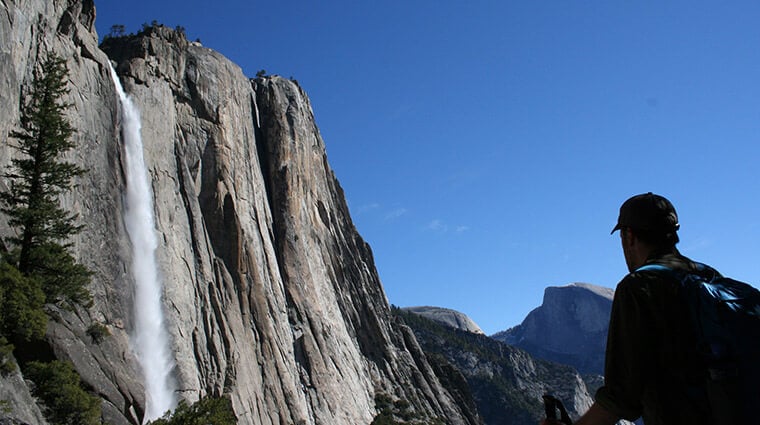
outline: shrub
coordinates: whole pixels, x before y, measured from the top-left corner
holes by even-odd
[[[6,376],[16,370],[16,366],[11,355],[12,355],[13,345],[8,342],[4,336],[0,336],[0,376]]]
[[[91,338],[94,343],[98,344],[103,341],[107,337],[111,335],[111,334],[108,328],[104,325],[100,323],[93,323],[87,330],[87,335]]]
[[[181,401],[175,411],[160,419],[148,423],[151,425],[206,425],[210,424],[217,425],[233,425],[237,424],[237,419],[232,408],[231,400],[227,397],[214,397],[210,398],[203,398],[189,406],[185,400]]]
[[[29,341],[42,338],[46,330],[47,316],[44,310],[45,295],[38,282],[31,278],[23,276],[16,267],[0,259],[0,335],[6,337],[15,342]]]
[[[82,425],[100,425],[101,408],[100,399],[87,393],[81,386],[79,376],[70,363],[57,361],[47,363],[41,362],[31,362],[25,366],[24,375],[33,381],[34,385],[32,393],[43,402],[44,406],[43,412],[48,420],[53,424]]]

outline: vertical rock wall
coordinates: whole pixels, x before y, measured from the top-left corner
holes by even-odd
[[[180,396],[190,401],[209,395],[229,394],[241,424],[369,424],[376,414],[375,397],[381,394],[408,401],[419,418],[443,418],[447,424],[468,423],[434,375],[409,328],[394,324],[368,247],[353,227],[339,184],[331,172],[306,94],[293,82],[276,77],[250,81],[237,66],[219,54],[187,40],[180,34],[160,26],[137,36],[109,40],[104,47],[115,64],[123,85],[141,110],[144,152],[154,190],[160,271],[165,287],[164,304],[177,363]],[[122,220],[123,167],[116,95],[108,74],[108,57],[98,46],[93,27],[95,11],[91,1],[0,1],[0,154],[0,166],[6,166],[13,154],[6,134],[18,124],[18,108],[38,64],[49,50],[66,58],[71,73],[70,114],[78,148],[70,157],[90,170],[62,202],[78,214],[86,229],[73,240],[77,257],[93,270],[93,308],[56,311],[47,338],[57,357],[72,361],[87,385],[103,398],[104,419],[111,424],[139,423],[145,401],[138,366],[128,343],[132,324],[131,258]],[[89,325],[104,324],[112,335],[98,344],[87,335]],[[11,231],[0,217],[0,234]]]
[[[104,417],[111,424],[136,423],[143,396],[142,384],[134,377],[139,376],[129,344],[131,292],[126,267],[130,262],[128,245],[121,218],[121,194],[119,188],[123,186],[120,164],[120,150],[117,142],[117,97],[112,83],[109,79],[108,58],[98,47],[94,28],[95,10],[92,1],[0,0],[0,136],[0,166],[4,171],[14,152],[10,147],[9,131],[18,127],[20,103],[27,97],[34,72],[49,53],[54,53],[66,59],[70,74],[69,94],[65,100],[72,104],[67,114],[76,132],[74,139],[79,148],[68,153],[67,158],[86,167],[89,173],[75,180],[76,188],[62,198],[63,205],[79,214],[80,222],[86,225],[83,231],[72,239],[77,257],[95,272],[90,289],[95,299],[91,309],[61,310],[53,312],[56,319],[49,324],[48,335],[57,356],[73,362],[85,381],[102,396]],[[104,324],[113,335],[97,345],[85,332],[92,323]],[[5,217],[0,214],[0,236],[9,234]],[[6,188],[6,182],[0,178],[0,187]]]

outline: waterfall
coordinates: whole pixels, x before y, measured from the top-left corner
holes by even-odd
[[[124,145],[126,169],[126,182],[125,205],[123,216],[132,249],[132,271],[135,284],[133,313],[134,317],[134,329],[132,337],[132,344],[143,373],[146,401],[144,421],[157,419],[169,410],[173,410],[177,403],[175,395],[176,383],[172,374],[175,363],[170,347],[170,339],[165,324],[162,306],[162,284],[158,270],[155,252],[158,246],[158,241],[153,211],[153,196],[147,168],[144,161],[139,110],[125,93],[112,66],[111,75],[119,95],[121,114],[121,132]]]

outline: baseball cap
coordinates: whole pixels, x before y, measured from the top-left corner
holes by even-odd
[[[664,234],[679,230],[678,216],[671,202],[662,196],[649,192],[647,193],[634,196],[625,201],[620,208],[620,211],[617,223],[611,233],[613,233],[621,228],[628,227],[640,230]]]

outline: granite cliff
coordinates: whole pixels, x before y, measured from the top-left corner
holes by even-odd
[[[102,399],[103,421],[114,425],[141,423],[145,405],[144,387],[130,342],[134,319],[129,242],[123,224],[124,160],[117,95],[108,72],[112,60],[123,85],[141,111],[144,152],[154,195],[156,225],[160,243],[157,257],[164,286],[164,308],[176,363],[175,374],[179,397],[193,402],[203,396],[228,394],[241,424],[369,424],[378,413],[377,399],[408,402],[407,414],[423,423],[439,420],[452,424],[475,423],[479,420],[444,387],[410,329],[394,320],[377,274],[370,249],[354,228],[339,184],[333,174],[306,93],[293,81],[271,76],[250,81],[236,65],[210,49],[187,41],[181,33],[157,25],[138,34],[109,40],[101,48],[94,30],[95,6],[91,0],[0,0],[0,167],[6,167],[15,151],[9,148],[8,132],[19,124],[19,104],[27,94],[34,70],[48,51],[64,57],[70,70],[69,117],[76,130],[77,149],[68,158],[89,170],[61,200],[67,208],[78,214],[85,229],[72,240],[75,256],[95,272],[90,288],[95,300],[91,308],[55,309],[45,339],[56,358],[71,361],[87,386]],[[45,424],[24,380],[15,375],[0,379],[0,398],[6,401],[0,419],[31,424]],[[94,324],[104,325],[111,335],[97,342],[86,331]],[[0,217],[0,237],[12,231]]]
[[[576,283],[561,287],[548,287],[545,291],[542,305],[530,312],[521,324],[492,336],[495,339],[524,349],[536,357],[561,363],[571,365],[583,373],[603,375],[604,359],[608,326],[614,290],[588,284]]]

